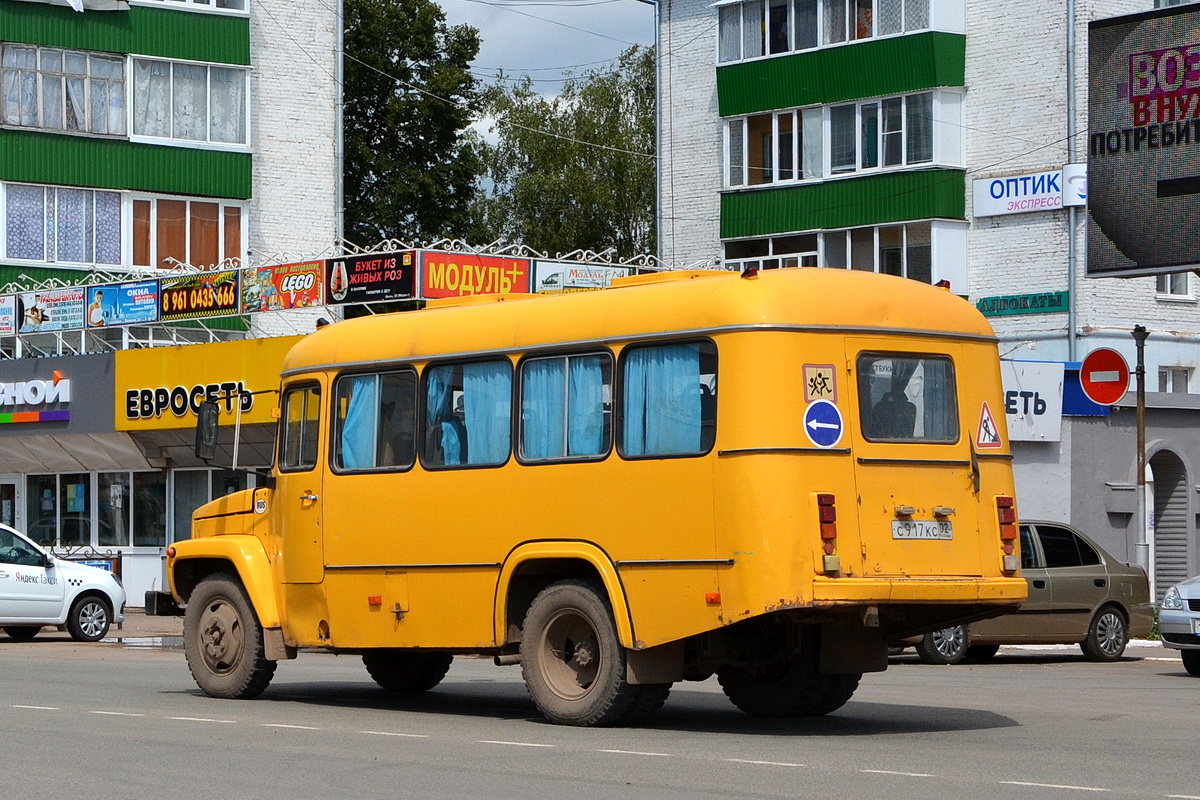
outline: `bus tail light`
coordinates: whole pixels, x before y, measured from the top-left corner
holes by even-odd
[[[830,555],[834,552],[837,535],[836,518],[835,495],[821,492],[817,497],[818,516],[820,528],[820,535],[823,542],[823,547],[825,554]]]
[[[1008,496],[996,496],[997,517],[1003,550],[1006,555],[1013,555],[1016,541],[1018,537],[1016,512],[1013,498]]]

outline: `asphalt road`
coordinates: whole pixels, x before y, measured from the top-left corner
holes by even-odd
[[[480,659],[457,659],[443,685],[424,695],[396,698],[373,686],[358,658],[310,652],[282,665],[262,700],[226,702],[205,697],[194,687],[180,651],[132,645],[153,639],[83,646],[46,634],[22,644],[0,637],[0,710],[6,795],[34,798],[413,798],[690,798],[1004,798],[1008,800],[1087,797],[1200,799],[1196,749],[1200,679],[1187,676],[1174,652],[1138,646],[1119,664],[1087,664],[1075,649],[1004,651],[992,664],[933,667],[899,658],[886,673],[866,676],[855,698],[841,710],[823,718],[765,722],[745,717],[725,699],[715,681],[677,685],[665,707],[648,728],[575,730],[542,722],[525,693],[517,668],[498,668]]]

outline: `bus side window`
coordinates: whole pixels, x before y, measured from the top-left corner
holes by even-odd
[[[511,448],[512,364],[506,360],[450,365],[437,365],[426,370],[425,413],[425,429],[422,459],[426,466],[497,465],[506,462]],[[456,413],[456,399],[460,395],[462,400],[461,416]]]
[[[521,392],[522,420],[520,446],[521,457],[526,460],[545,460],[602,456],[608,451],[610,438],[610,410],[605,401],[611,396],[612,375],[611,358],[606,354],[588,354],[528,359],[521,367]]]
[[[394,373],[344,376],[337,382],[335,406],[336,417],[335,440],[336,446],[335,467],[341,470],[407,467],[415,460],[415,401],[416,381],[415,372],[405,371]]]
[[[715,424],[715,389],[712,402],[704,402],[699,388],[703,377],[716,374],[716,347],[709,342],[629,347],[623,357],[623,381],[620,410],[622,423],[621,452],[624,457],[641,457],[667,455],[699,455],[711,448],[716,431],[712,425],[704,425],[711,419]]]

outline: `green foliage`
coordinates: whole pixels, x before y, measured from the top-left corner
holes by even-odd
[[[468,68],[479,49],[478,30],[466,25],[447,26],[442,9],[430,0],[345,0],[344,118],[346,238],[360,244],[371,244],[385,237],[421,242],[460,234],[476,194],[476,179],[481,167],[468,127],[479,112],[480,91]]]
[[[488,185],[487,197],[476,204],[472,239],[480,242],[502,238],[555,255],[583,248],[599,252],[612,248],[620,258],[655,252],[655,78],[654,50],[636,46],[622,53],[615,71],[592,70],[568,78],[559,97],[546,98],[536,92],[528,76],[507,88],[502,77],[486,93],[485,114],[491,118],[498,138],[495,144],[481,144]]]

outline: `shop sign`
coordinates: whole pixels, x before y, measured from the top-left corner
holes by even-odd
[[[1001,368],[1008,432],[1010,441],[1060,441],[1063,401],[1064,365],[1060,362],[1037,362],[1001,360]]]
[[[17,332],[16,299],[14,296],[4,296],[0,298],[0,336],[12,336]]]
[[[159,281],[144,281],[140,282],[88,287],[85,322],[88,328],[150,323],[158,321],[159,295]]]
[[[16,316],[19,326],[19,334],[78,329],[83,328],[84,297],[86,292],[82,287],[74,288],[47,290],[24,293],[16,296]]]
[[[199,403],[207,399],[218,401],[222,412],[221,424],[233,425],[239,410],[242,424],[274,422],[273,410],[279,404],[275,394],[257,395],[252,393],[278,388],[284,356],[301,337],[286,337],[251,339],[200,345],[121,351],[115,353],[115,430],[122,431],[194,427]]]
[[[432,251],[421,251],[422,297],[427,298],[459,297],[463,295],[525,293],[530,291],[530,260],[522,258]]]
[[[539,260],[534,262],[534,291],[543,294],[555,294],[594,290],[609,287],[614,278],[631,275],[631,268],[566,262],[544,261]]]
[[[51,380],[37,379],[0,383],[0,424],[63,421],[70,421],[70,410],[62,407],[71,403],[71,381],[56,369]],[[54,409],[42,410],[45,406],[60,406]]]
[[[973,213],[976,217],[1000,215],[1059,209],[1063,207],[1063,174],[1061,170],[1054,171],[986,179],[973,181]]]
[[[247,313],[282,310],[320,305],[324,302],[325,261],[312,261],[247,269],[243,276],[243,311]]]
[[[416,278],[415,258],[413,252],[397,252],[332,259],[326,262],[326,277],[330,304],[343,304],[409,300],[415,298]]]
[[[160,281],[161,321],[168,321],[236,315],[240,312],[239,271],[234,270],[201,273],[181,277],[165,278]]]
[[[1069,291],[1055,291],[1038,293],[998,296],[981,298],[976,304],[979,311],[988,317],[1018,315],[1060,313],[1068,311]]]

